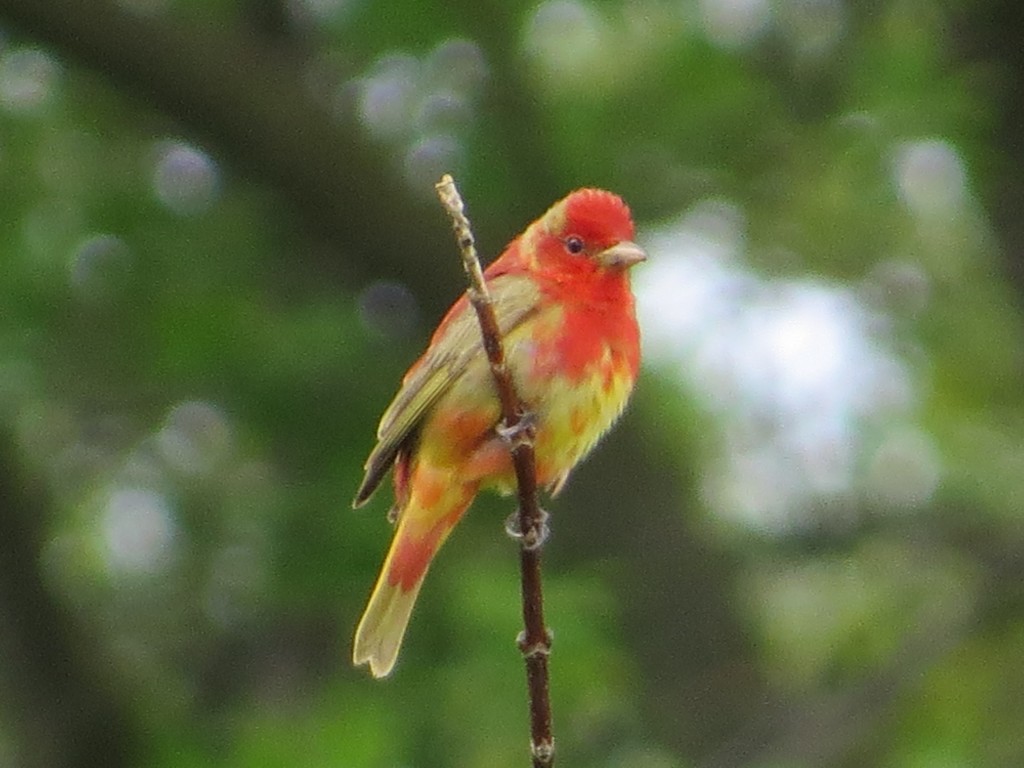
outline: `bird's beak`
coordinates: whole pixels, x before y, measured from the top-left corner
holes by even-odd
[[[602,266],[625,270],[647,259],[647,254],[640,246],[630,241],[623,241],[604,250],[596,255],[596,259]]]

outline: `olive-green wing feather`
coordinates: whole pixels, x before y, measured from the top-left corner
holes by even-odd
[[[368,500],[394,462],[398,452],[418,427],[431,408],[464,371],[473,359],[484,355],[479,327],[475,312],[468,302],[462,301],[446,317],[423,357],[410,369],[399,391],[381,418],[377,433],[378,441],[365,463],[366,474],[352,504],[357,508]],[[539,291],[534,281],[525,276],[504,274],[488,281],[498,325],[503,337],[533,313],[538,305]]]

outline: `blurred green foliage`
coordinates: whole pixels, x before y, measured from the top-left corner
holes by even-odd
[[[378,416],[442,310],[463,288],[458,261],[431,186],[442,171],[455,171],[485,251],[492,254],[551,202],[578,185],[609,186],[630,201],[653,258],[637,287],[651,342],[635,405],[557,501],[546,569],[558,764],[609,767],[1008,766],[1022,764],[1024,410],[1020,123],[1024,81],[1013,2],[722,0],[468,4],[339,0],[0,0],[0,764],[16,766],[487,766],[527,765],[526,683],[513,643],[519,624],[516,553],[501,531],[508,501],[481,498],[431,572],[395,675],[380,683],[348,665],[350,636],[388,541],[386,490],[366,514],[348,511]],[[675,311],[710,274],[698,333],[677,325]],[[768,318],[786,330],[763,361],[753,347]],[[802,297],[825,314],[789,315]]]

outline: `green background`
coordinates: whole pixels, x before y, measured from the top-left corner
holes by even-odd
[[[431,570],[394,676],[378,683],[349,665],[351,635],[388,542],[388,489],[359,513],[348,509],[379,414],[444,309],[464,288],[457,252],[431,184],[446,170],[456,175],[487,257],[573,187],[607,186],[629,201],[651,260],[635,271],[646,361],[631,409],[555,502],[545,573],[558,765],[612,768],[996,767],[1024,765],[1024,436],[1022,47],[1016,0],[713,0],[511,3],[333,0],[0,0],[0,765],[21,767],[360,766],[501,768],[529,764],[525,676],[513,642],[519,627],[517,553],[501,529],[510,501],[481,497]]]

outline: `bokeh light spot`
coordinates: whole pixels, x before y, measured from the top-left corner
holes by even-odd
[[[936,139],[906,143],[896,149],[893,167],[895,180],[901,199],[913,213],[922,218],[945,218],[957,213],[962,206],[966,195],[966,173],[959,152],[948,142]]]
[[[170,410],[164,423],[156,436],[156,443],[161,456],[175,470],[191,475],[205,474],[217,468],[230,453],[233,441],[231,426],[220,408],[210,403],[201,401],[187,401],[176,405]]]
[[[415,58],[401,54],[391,54],[380,59],[372,72],[362,83],[358,106],[359,114],[363,123],[371,133],[380,139],[397,137],[409,130],[418,103],[417,96],[420,78],[420,64]]]
[[[128,246],[118,237],[104,234],[91,236],[82,241],[72,254],[69,263],[70,283],[74,292],[81,300],[91,303],[100,303],[112,299],[126,286],[131,268],[131,255]]]
[[[427,57],[424,63],[425,79],[431,90],[440,91],[448,91],[470,95],[476,91],[487,76],[487,66],[482,50],[474,41],[454,37],[439,44]]]
[[[139,488],[115,488],[110,493],[103,510],[101,524],[106,563],[113,573],[126,574],[155,574],[166,568],[173,559],[177,533],[177,525],[174,512],[166,496],[151,490]]]
[[[0,106],[11,112],[27,114],[36,112],[43,108],[52,100],[60,77],[61,69],[57,62],[51,55],[37,48],[12,48],[0,54]]]
[[[580,67],[600,54],[605,33],[602,19],[590,6],[578,0],[548,0],[539,5],[527,24],[524,40],[524,47],[528,53],[539,58],[547,68],[557,72],[576,72]]]
[[[208,209],[217,199],[219,191],[219,169],[211,157],[197,148],[183,142],[172,141],[160,143],[153,173],[153,189],[158,200],[171,211],[182,216],[195,215]]]
[[[701,0],[700,4],[702,20],[705,33],[712,42],[724,48],[731,49],[746,47],[760,38],[768,26],[771,16],[771,7],[768,0]]]

